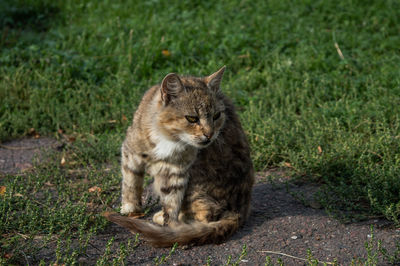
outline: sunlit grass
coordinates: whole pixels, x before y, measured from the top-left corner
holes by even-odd
[[[98,199],[86,190],[92,186],[98,185],[107,196],[98,203],[101,209],[118,199],[119,174],[118,167],[119,146],[142,94],[150,86],[159,82],[169,72],[194,75],[206,75],[227,64],[227,69],[222,86],[225,93],[234,101],[251,144],[254,163],[258,170],[274,167],[287,167],[293,175],[322,184],[321,202],[327,210],[349,221],[355,217],[383,216],[397,223],[400,216],[400,75],[399,36],[400,6],[399,1],[225,1],[221,2],[201,1],[64,1],[10,1],[0,3],[0,137],[2,141],[24,136],[33,128],[41,134],[57,137],[59,130],[78,139],[65,154],[73,169],[87,169],[84,179],[89,181],[78,190],[70,188],[70,175],[56,163],[51,167],[43,167],[23,177],[5,176],[0,182],[9,190],[1,201],[1,233],[18,232],[22,234],[61,234],[61,228],[87,232],[89,223],[93,223],[96,230],[102,229],[105,223],[84,205]],[[106,164],[112,165],[112,171],[104,172],[100,169]],[[12,244],[5,250],[14,250]],[[46,181],[56,186],[46,186]]]

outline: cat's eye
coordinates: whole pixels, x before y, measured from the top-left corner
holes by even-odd
[[[186,118],[188,122],[193,123],[197,123],[199,120],[200,119],[196,116],[185,116],[185,118]]]
[[[216,120],[221,116],[221,112],[219,112],[215,114],[213,118],[215,120]]]

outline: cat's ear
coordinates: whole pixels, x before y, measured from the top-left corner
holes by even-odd
[[[163,80],[161,86],[161,95],[162,99],[165,104],[168,104],[171,99],[178,96],[184,89],[184,87],[178,75],[174,73],[169,73],[171,74],[166,75]]]
[[[226,68],[226,66],[224,66],[216,72],[206,77],[206,82],[209,88],[210,88],[216,91],[219,90],[220,85],[224,72]]]

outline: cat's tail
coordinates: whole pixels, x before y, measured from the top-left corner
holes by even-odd
[[[191,244],[200,245],[210,243],[219,243],[225,240],[237,230],[239,226],[239,214],[228,212],[219,220],[214,222],[204,223],[195,221],[191,223],[182,223],[174,227],[166,226],[161,226],[153,224],[147,221],[124,216],[114,213],[103,213],[103,216],[110,221],[128,229],[134,233],[138,233],[148,242],[153,246],[158,247],[168,247],[172,246],[176,243],[181,246]]]

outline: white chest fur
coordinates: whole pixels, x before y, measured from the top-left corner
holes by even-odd
[[[155,149],[154,147],[153,152],[158,159],[165,159],[172,156],[175,153],[180,152],[184,150],[186,145],[184,143],[180,142],[172,141],[168,139],[162,135],[156,134],[158,135],[153,135],[154,140],[156,144]]]

